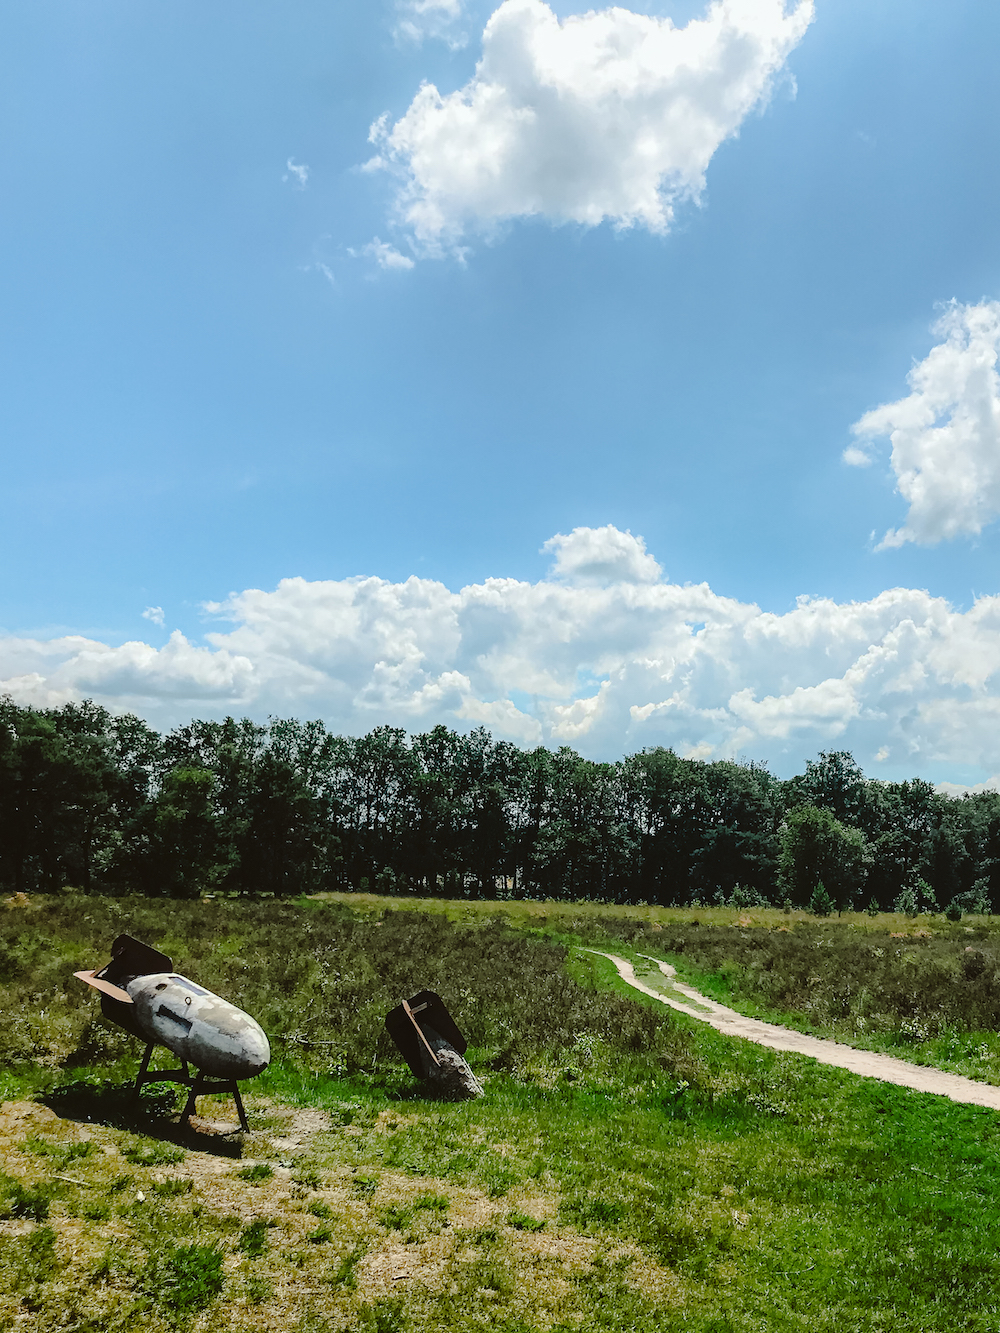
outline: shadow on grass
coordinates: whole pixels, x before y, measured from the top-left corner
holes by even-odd
[[[93,1076],[75,1080],[52,1089],[40,1096],[39,1100],[62,1118],[80,1122],[97,1123],[172,1144],[187,1150],[200,1151],[221,1157],[240,1159],[242,1151],[242,1135],[221,1132],[193,1117],[194,1122],[182,1125],[178,1122],[178,1091],[166,1083],[145,1085],[137,1098],[133,1083],[120,1080],[102,1080]]]

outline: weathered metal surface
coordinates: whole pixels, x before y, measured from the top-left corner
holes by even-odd
[[[174,971],[170,957],[126,934],[113,941],[111,962],[97,972],[77,972],[77,977],[100,991],[102,1012],[112,1021],[149,1043],[162,1045],[206,1075],[230,1081],[253,1077],[268,1066],[270,1059],[269,1041],[257,1022],[240,1009]]]
[[[161,1044],[208,1075],[231,1080],[254,1077],[266,1068],[270,1060],[269,1041],[259,1024],[242,1010],[178,974],[159,973],[135,978],[125,987],[134,1004],[137,1025],[149,1041]]]
[[[462,1099],[480,1096],[483,1090],[463,1057],[468,1044],[437,993],[424,990],[395,1008],[386,1016],[385,1026],[412,1072],[430,1083],[440,1095],[450,1099]]]
[[[126,985],[137,976],[153,973],[171,972],[174,966],[170,957],[127,934],[122,934],[113,941],[111,948],[111,961],[94,974],[94,980],[87,983],[93,985],[99,982],[108,983],[97,987],[101,992],[101,1010],[105,1017],[138,1038],[145,1040],[149,1039],[138,1022],[131,1000],[127,995]],[[111,987],[125,990],[126,999],[116,995]]]
[[[428,1057],[434,1064],[438,1063],[435,1053],[423,1032],[408,1002],[404,1000],[401,1006],[404,1013],[411,1023],[424,1049],[421,1053],[422,1059]],[[423,1009],[427,1006],[418,1006]]]
[[[115,983],[120,983],[122,978],[145,974],[173,971],[173,963],[171,958],[141,941],[123,933],[113,941],[111,948],[111,961],[97,974],[100,978]]]
[[[195,1109],[197,1095],[226,1091],[233,1096],[244,1133],[249,1126],[236,1081],[259,1075],[270,1064],[270,1044],[260,1025],[245,1012],[174,971],[170,957],[127,935],[120,935],[112,944],[112,961],[97,972],[80,971],[73,974],[101,993],[101,1010],[107,1018],[148,1043],[134,1087],[137,1098],[144,1083],[166,1081],[181,1083],[191,1089],[180,1121],[185,1122]],[[183,1060],[182,1070],[148,1070],[154,1046],[163,1045]],[[194,1075],[188,1070],[188,1063],[197,1069]]]
[[[451,1017],[440,996],[428,990],[423,990],[393,1009],[385,1018],[385,1026],[413,1073],[418,1077],[424,1077],[424,1052],[427,1030],[431,1028],[463,1056],[468,1044]]]

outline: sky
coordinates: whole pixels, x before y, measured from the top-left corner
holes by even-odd
[[[0,0],[0,398],[2,405],[0,692],[41,708],[89,697],[167,728],[195,716],[318,716],[337,732],[483,726],[522,745],[567,745],[600,760],[663,744],[694,758],[759,760],[786,777],[822,750],[849,748],[871,777],[925,777],[951,791],[1000,782],[1000,377],[1000,81],[995,78],[1000,9],[992,0],[661,0],[602,10],[540,0],[239,0]]]

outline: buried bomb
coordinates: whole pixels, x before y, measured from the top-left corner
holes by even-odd
[[[191,1088],[181,1120],[193,1113],[197,1095],[227,1091],[233,1096],[243,1131],[249,1130],[237,1082],[260,1074],[271,1061],[268,1038],[254,1019],[229,1002],[174,971],[170,957],[127,935],[121,935],[111,944],[112,961],[98,971],[78,971],[74,975],[100,992],[102,1012],[109,1020],[148,1043],[134,1089],[137,1096],[144,1082],[177,1081]],[[154,1046],[163,1045],[182,1060],[182,1070],[148,1071]],[[198,1073],[190,1075],[189,1063]]]
[[[451,1101],[483,1096],[483,1089],[464,1058],[467,1043],[438,994],[425,989],[408,1000],[404,1000],[385,1017],[385,1026],[410,1069],[418,1077],[424,1080],[441,1096]]]

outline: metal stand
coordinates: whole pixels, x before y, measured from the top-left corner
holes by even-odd
[[[155,1043],[148,1043],[136,1079],[133,1096],[138,1099],[143,1083],[162,1082],[173,1082],[182,1084],[190,1089],[185,1106],[179,1121],[183,1126],[195,1111],[197,1096],[213,1093],[227,1093],[233,1096],[242,1132],[249,1133],[249,1125],[236,1080],[212,1080],[200,1070],[192,1074],[185,1060],[181,1069],[149,1072],[149,1065]]]

